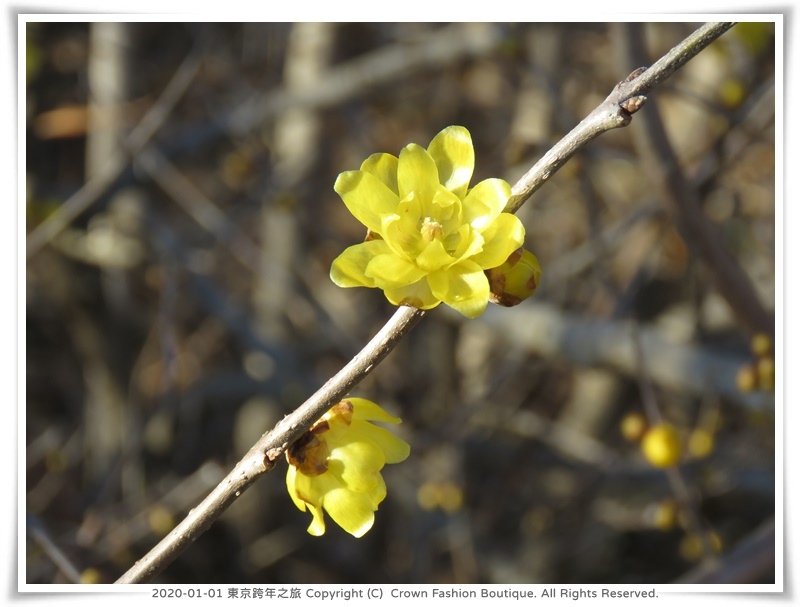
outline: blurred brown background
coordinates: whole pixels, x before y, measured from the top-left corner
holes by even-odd
[[[644,57],[634,61],[622,50],[625,29],[607,24],[327,24],[29,23],[27,30],[27,433],[27,582],[113,581],[210,490],[253,442],[346,362],[387,319],[392,309],[378,290],[338,290],[327,277],[332,258],[364,235],[331,188],[337,175],[378,150],[396,154],[409,141],[425,145],[445,125],[460,124],[471,130],[477,158],[474,182],[494,175],[513,182],[634,68],[654,61],[699,24],[641,24]],[[732,581],[772,582],[770,534],[774,509],[774,399],[767,382],[744,392],[748,364],[768,374],[770,354],[755,355],[749,343],[774,305],[774,26],[740,23],[656,90],[629,127],[604,134],[568,163],[519,211],[545,274],[538,295],[513,309],[493,309],[471,322],[443,308],[432,312],[356,391],[404,418],[400,431],[413,447],[407,462],[384,469],[389,493],[368,536],[357,541],[331,523],[322,539],[306,534],[309,515],[296,510],[285,491],[282,467],[259,481],[156,581],[195,583],[525,583],[667,583],[693,575],[718,556]],[[659,413],[689,440],[698,427],[713,436],[713,449],[688,449],[680,473],[687,492],[677,495],[666,474],[647,465],[635,441],[625,440],[620,425],[642,408],[640,382],[653,382]],[[679,164],[677,176],[713,229],[711,242],[696,242],[657,177],[659,160],[640,116],[657,108]],[[746,281],[723,294],[704,246],[728,251]],[[647,354],[645,369],[637,367],[631,330],[635,319]],[[763,310],[746,309],[749,288]]]

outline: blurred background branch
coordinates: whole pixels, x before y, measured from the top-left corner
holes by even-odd
[[[718,231],[703,213],[697,194],[683,174],[678,159],[671,146],[657,108],[653,106],[643,119],[644,128],[637,131],[636,145],[640,154],[645,160],[645,168],[651,180],[659,189],[661,196],[678,215],[677,222],[687,243],[711,268],[711,274],[728,303],[743,323],[754,331],[773,332],[774,321],[761,303],[747,276],[725,246]],[[615,24],[616,40],[625,61],[634,62],[645,56],[642,28],[637,24]]]
[[[423,316],[424,312],[401,307],[363,350],[313,395],[259,440],[248,453],[206,498],[194,508],[185,519],[116,582],[121,583],[135,583],[147,581],[160,572],[187,546],[210,526],[216,518],[260,476],[271,469],[289,445],[306,432],[321,415],[361,382]],[[629,99],[612,95],[544,156],[547,161],[540,163],[543,179],[538,185],[529,183],[533,172],[528,172],[513,186],[512,191],[532,193],[583,145],[604,131],[629,124],[632,115],[644,101],[638,97],[634,106],[629,105]],[[690,58],[724,32],[728,27],[717,27],[714,34],[704,36],[692,35],[676,47],[686,49],[673,54]],[[688,494],[681,476],[671,484],[681,487],[681,500],[691,514],[695,512],[687,501]],[[661,72],[655,77],[656,81],[664,80],[666,73],[684,64],[662,62]],[[308,121],[310,117],[294,114],[280,124],[279,136],[295,119]],[[283,164],[284,180],[296,179],[292,165]],[[525,200],[518,197],[507,207],[515,212]],[[274,323],[267,323],[266,334],[278,339]],[[294,32],[301,39],[308,25],[296,25]],[[272,276],[278,289],[288,289],[288,285]],[[691,528],[699,528],[699,518],[694,513]],[[283,254],[273,254],[271,258],[279,262]],[[275,313],[275,308],[268,303],[266,311]],[[284,220],[282,224],[285,231],[291,229]],[[647,78],[648,73],[642,69],[641,77]],[[304,158],[309,161],[310,153],[307,149]],[[306,144],[300,140],[299,146],[302,151]],[[303,58],[303,51],[296,51],[296,55]],[[708,24],[700,30],[713,29]],[[291,242],[283,242],[292,249]],[[575,143],[564,144],[565,139]],[[553,153],[554,149],[567,151]],[[633,73],[627,80],[633,80]]]
[[[503,174],[512,183],[567,130],[603,102],[614,82],[695,32],[696,24],[646,24],[646,55],[635,62],[614,60],[612,31],[604,24],[125,24],[108,59],[125,85],[100,106],[91,94],[90,59],[101,60],[88,23],[28,25],[28,351],[27,506],[80,571],[95,570],[100,581],[111,581],[176,526],[176,522],[272,426],[336,372],[383,323],[391,309],[376,292],[335,289],[326,276],[334,255],[364,236],[330,189],[336,175],[373,151],[397,151],[410,140],[423,143],[449,123],[466,125],[477,147],[476,179]],[[357,542],[334,529],[313,541],[280,482],[254,484],[156,580],[168,582],[607,582],[669,582],[691,569],[699,557],[679,525],[666,526],[662,503],[673,495],[663,474],[650,468],[619,430],[628,413],[640,408],[627,318],[637,319],[660,408],[687,436],[703,418],[709,398],[719,400],[713,450],[682,467],[701,515],[720,534],[723,555],[774,515],[774,425],[769,350],[751,348],[752,334],[731,310],[743,296],[716,290],[711,266],[661,207],[662,188],[653,188],[634,142],[640,119],[583,147],[520,212],[545,273],[537,298],[467,323],[440,310],[402,341],[378,371],[364,378],[358,391],[402,416],[413,459],[386,473],[389,492],[372,533]],[[739,24],[657,88],[659,108],[683,179],[766,309],[774,299],[774,26],[768,22]],[[72,579],[31,541],[26,572],[29,581],[54,582]],[[111,172],[87,158],[88,147],[108,136]],[[772,580],[766,567],[757,580]]]

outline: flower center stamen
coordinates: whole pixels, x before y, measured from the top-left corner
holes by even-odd
[[[420,231],[422,237],[426,242],[431,242],[435,239],[440,239],[443,235],[443,226],[438,221],[434,220],[429,217],[425,217],[422,224]]]

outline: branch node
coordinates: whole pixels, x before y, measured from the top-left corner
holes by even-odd
[[[280,447],[275,447],[270,449],[265,453],[264,464],[267,469],[271,469],[275,464],[285,450],[286,445],[285,444]]]
[[[646,103],[647,99],[646,95],[638,95],[624,100],[619,104],[620,108],[626,112],[631,115],[635,113]]]
[[[647,65],[642,67],[639,67],[632,71],[620,84],[626,83],[631,81],[637,78],[648,69]]]
[[[614,104],[611,109],[609,117],[610,121],[607,128],[609,129],[626,127],[630,124],[632,117],[630,113],[623,108],[621,104]]]

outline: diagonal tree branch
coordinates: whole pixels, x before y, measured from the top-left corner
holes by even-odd
[[[264,434],[232,470],[198,506],[191,510],[187,517],[127,572],[118,579],[116,583],[135,583],[149,580],[166,566],[191,543],[209,527],[230,504],[260,476],[272,468],[288,446],[308,429],[326,411],[374,369],[423,316],[426,312],[402,305],[390,319],[353,359],[298,408],[282,420],[270,431]]]
[[[331,407],[373,370],[426,313],[417,309],[401,306],[387,323],[357,355],[311,397],[269,431],[265,433],[215,489],[148,553],[118,579],[116,583],[135,583],[148,581],[160,572],[217,519],[224,510],[261,475],[272,469],[285,450]],[[630,124],[631,116],[645,103],[642,93],[665,79],[734,24],[728,23],[712,23],[703,26],[674,48],[648,70],[637,70],[625,81],[616,86],[607,99],[560,141],[515,184],[506,210],[516,212],[526,200],[582,146],[603,132]]]

